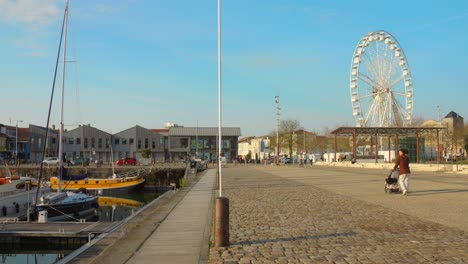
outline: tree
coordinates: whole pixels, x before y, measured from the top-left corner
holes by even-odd
[[[46,150],[46,157],[51,157],[55,156],[55,152],[56,153],[53,148],[51,148],[47,147]]]
[[[146,159],[150,157],[151,155],[151,150],[149,149],[143,149],[142,151],[141,149],[141,153],[140,151],[142,157]]]
[[[247,161],[250,161],[252,156],[251,150],[249,150],[248,153],[245,158]]]
[[[466,153],[468,153],[468,124],[465,124],[464,127],[464,145],[463,147]]]
[[[295,131],[300,130],[301,126],[299,121],[294,119],[285,119],[287,120],[282,120],[280,123],[279,130],[281,145],[285,145],[289,151],[289,156],[292,157],[293,149],[295,141]]]
[[[421,115],[415,115],[417,116],[413,116],[411,124],[411,126],[416,127],[418,127],[422,125],[423,124],[425,120],[423,116]]]

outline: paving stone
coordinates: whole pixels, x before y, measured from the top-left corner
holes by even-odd
[[[245,256],[250,256],[249,263],[444,263],[468,263],[468,235],[462,230],[423,220],[391,209],[368,203],[309,185],[301,185],[294,181],[245,166],[241,169],[226,169],[223,173],[223,194],[230,200],[230,246],[226,248],[210,248],[210,263],[225,263],[242,260]]]

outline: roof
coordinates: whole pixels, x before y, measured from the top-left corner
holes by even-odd
[[[248,142],[252,139],[256,137],[253,136],[249,136],[241,138],[238,140],[239,143]]]
[[[460,116],[460,115],[453,111],[451,111],[444,117],[447,118],[464,118]]]
[[[359,135],[381,135],[379,136],[385,135],[392,136],[398,134],[403,135],[420,133],[421,132],[430,132],[443,130],[445,128],[439,127],[339,127],[330,133],[340,136],[350,136],[354,134]]]
[[[170,128],[169,129],[169,136],[217,136],[218,134],[218,128],[216,127],[172,127]],[[241,136],[241,131],[239,127],[223,127],[221,132],[222,136],[237,136],[237,137]]]

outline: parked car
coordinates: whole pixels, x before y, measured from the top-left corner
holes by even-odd
[[[137,164],[137,160],[134,158],[122,158],[124,159],[119,159],[115,164],[120,166],[123,165],[135,165]]]
[[[43,162],[44,163],[48,165],[58,165],[59,163],[59,158],[57,157],[48,157],[44,159]]]
[[[284,158],[281,158],[281,163],[285,164],[289,164],[293,162],[292,161],[291,158],[286,157],[282,157]]]
[[[85,164],[86,166],[90,164],[90,160],[89,158],[85,158],[79,157],[75,159],[70,161],[71,164],[74,165],[82,165],[84,162],[84,166]]]

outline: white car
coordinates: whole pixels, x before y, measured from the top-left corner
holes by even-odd
[[[47,158],[42,162],[48,165],[58,165],[59,161],[58,157],[49,157]]]

